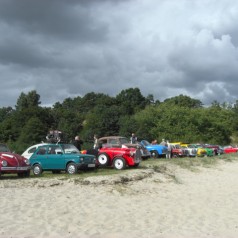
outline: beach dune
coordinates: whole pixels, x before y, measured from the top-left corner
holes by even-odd
[[[238,162],[222,162],[211,168],[200,168],[197,172],[192,172],[172,165],[170,175],[158,173],[149,170],[145,171],[141,170],[129,171],[131,178],[126,181],[125,174],[86,179],[82,182],[72,179],[41,179],[37,178],[9,180],[0,178],[0,237],[7,237],[18,238],[49,237],[112,238],[132,237],[189,238],[205,238],[209,237],[220,238],[238,238]]]

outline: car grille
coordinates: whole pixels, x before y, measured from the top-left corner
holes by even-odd
[[[83,162],[86,163],[93,163],[94,161],[94,157],[80,157],[83,158]]]
[[[135,153],[134,160],[135,163],[139,163],[141,160],[141,153],[140,149],[137,149]]]
[[[184,150],[186,156],[189,156],[189,150],[187,149]]]

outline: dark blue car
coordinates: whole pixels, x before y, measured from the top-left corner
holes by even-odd
[[[165,155],[167,151],[167,147],[163,145],[157,144],[152,144],[150,143],[146,140],[142,140],[141,143],[142,145],[146,147],[146,148],[151,154],[151,156],[156,158],[160,157],[165,156]]]

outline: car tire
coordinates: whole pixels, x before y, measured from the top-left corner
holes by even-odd
[[[152,158],[158,158],[159,156],[158,152],[156,151],[151,151],[151,154]]]
[[[119,158],[115,158],[113,162],[113,167],[118,170],[122,170],[125,169],[126,165],[124,158],[123,158],[117,157]]]
[[[98,161],[99,165],[103,167],[108,165],[109,162],[109,158],[107,154],[106,153],[102,153],[98,155]]]
[[[135,167],[137,168],[138,167],[140,163],[135,163],[134,166]]]
[[[32,171],[33,169],[33,173],[36,177],[37,176],[41,175],[43,171],[42,172],[42,167],[38,164],[36,164],[34,165]]]
[[[69,174],[76,174],[77,172],[77,167],[75,163],[69,163],[66,168],[66,172]]]

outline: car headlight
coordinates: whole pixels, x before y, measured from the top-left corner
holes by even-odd
[[[24,162],[28,165],[30,165],[30,161],[27,159],[25,159]]]
[[[3,167],[6,167],[7,165],[7,161],[3,160],[1,163]]]
[[[132,151],[130,151],[130,156],[133,156],[134,154],[134,152]]]

